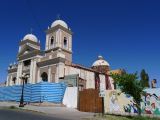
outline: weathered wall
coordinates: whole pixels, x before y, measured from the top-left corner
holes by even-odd
[[[81,69],[76,68],[68,66],[65,66],[65,75],[78,74],[80,75],[78,76],[85,80],[87,80],[86,83],[86,88],[95,88],[95,83],[94,79],[95,81],[94,73],[92,72]]]
[[[95,88],[95,73],[93,72],[82,69],[76,68],[69,66],[65,66],[65,75],[79,74],[79,77],[85,80],[86,80],[86,89],[93,88]],[[99,75],[100,79],[100,82],[104,84],[105,86],[105,76],[103,75]]]

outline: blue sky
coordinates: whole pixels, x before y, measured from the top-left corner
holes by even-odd
[[[79,63],[86,66],[90,67],[95,60],[96,60],[98,55],[102,55],[110,64],[112,69],[123,68],[130,72],[140,72],[143,67],[148,72],[150,79],[157,78],[160,87],[160,19],[160,2],[155,0],[133,0],[135,1],[127,0],[67,0],[43,0],[13,0],[15,1],[7,0],[1,0],[0,9],[0,42],[1,40],[0,49],[1,60],[0,65],[0,81],[5,81],[7,72],[6,71],[9,64],[15,61],[18,50],[18,46],[20,41],[25,35],[25,34],[30,33],[30,29],[33,28],[33,33],[40,39],[41,43],[42,49],[44,49],[45,43],[45,31],[57,17],[57,13],[61,15],[60,18],[66,22],[72,30],[74,32],[73,37],[73,59],[74,63]]]

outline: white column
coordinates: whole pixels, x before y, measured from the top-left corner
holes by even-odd
[[[70,36],[70,48],[69,48],[71,52],[72,50],[72,36]]]
[[[56,42],[57,47],[59,47],[59,30],[58,29],[56,33],[57,37]]]
[[[21,83],[21,79],[20,78],[22,74],[22,62],[23,61],[19,62],[17,72],[17,76],[16,85],[20,85]]]
[[[51,66],[48,66],[48,82],[51,82]]]
[[[35,82],[36,70],[36,66],[35,62],[37,61],[33,60],[33,72],[32,77],[33,75],[32,80],[33,85]]]
[[[34,65],[33,67],[34,63],[34,60],[32,58],[30,68],[30,78],[28,79],[29,81],[28,82],[33,84],[33,71]]]
[[[61,39],[61,31],[60,28],[57,32],[58,38],[58,47],[61,47],[61,41],[60,43]]]
[[[55,43],[55,47],[56,47],[60,46],[58,45],[59,35],[59,31],[60,30],[56,31],[56,36]]]
[[[55,83],[58,83],[59,79],[59,68],[57,63],[56,68],[55,79]]]
[[[12,86],[12,81],[13,77],[11,73],[10,81],[9,82],[9,86]]]
[[[59,72],[58,71],[59,75],[58,77],[64,77],[64,63],[58,63],[59,70],[58,68]]]
[[[62,32],[63,31],[59,30],[59,47],[62,47]]]
[[[7,75],[6,86],[9,86],[9,74]]]
[[[17,74],[16,85],[19,85],[19,81],[20,73],[20,61],[17,68]]]
[[[37,81],[37,83],[41,82],[40,73],[40,68],[38,68]]]
[[[33,75],[32,79],[32,83],[35,83],[36,82],[35,77],[36,79],[36,71],[37,69],[36,60],[33,60],[33,70],[32,74],[33,72],[32,77]],[[32,67],[32,66],[31,65],[31,67]]]
[[[68,36],[67,41],[67,45],[68,43],[67,48],[69,51],[70,49],[70,36]]]
[[[46,35],[46,45],[45,50],[48,50],[49,48],[49,41],[48,43],[49,39],[49,35]]]
[[[64,77],[64,63],[58,63],[56,67],[56,72],[55,77],[56,75],[55,80],[55,82],[58,83],[59,82],[59,78],[62,77]]]
[[[23,63],[21,63],[20,66],[19,77],[22,75],[22,69]],[[19,86],[21,84],[21,80],[20,77],[18,83],[19,81]]]

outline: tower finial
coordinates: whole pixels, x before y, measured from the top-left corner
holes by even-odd
[[[57,14],[57,19],[60,20],[60,14]]]

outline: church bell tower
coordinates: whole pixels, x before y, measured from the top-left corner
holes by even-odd
[[[55,57],[56,57],[59,51],[61,51],[64,56],[66,61],[65,63],[72,63],[72,32],[69,28],[67,24],[62,20],[56,20],[52,23],[51,28],[50,26],[46,32],[46,44],[45,49],[46,55],[48,55],[52,54],[54,58]]]

